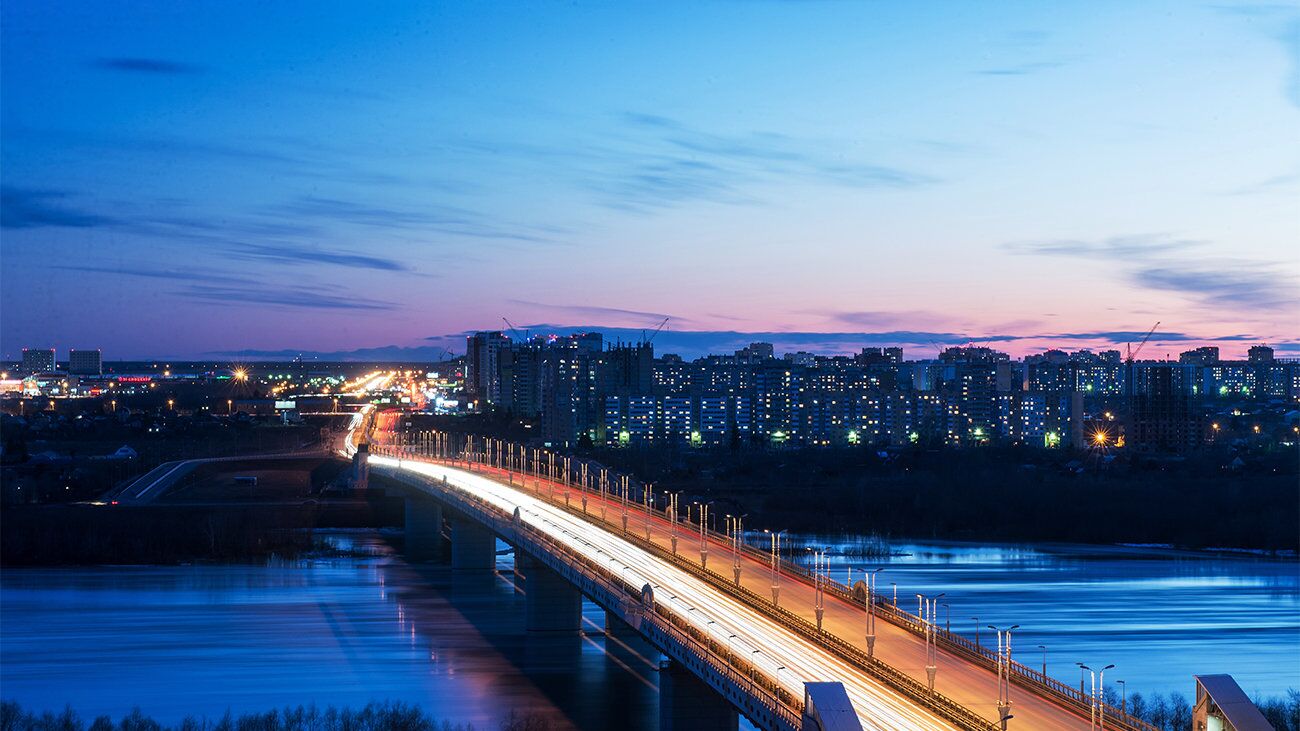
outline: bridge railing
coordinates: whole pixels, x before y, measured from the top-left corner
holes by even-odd
[[[407,479],[399,472],[398,479],[438,490],[444,497],[453,499],[457,509],[467,513],[499,535],[508,536],[518,550],[524,550],[575,585],[582,593],[624,618],[637,617],[644,634],[658,640],[655,645],[684,661],[683,652],[723,680],[744,691],[752,712],[754,704],[791,729],[800,728],[803,708],[802,699],[757,671],[752,662],[738,655],[699,628],[674,614],[661,604],[656,604],[650,612],[641,602],[640,589],[628,584],[616,573],[523,522],[504,517],[500,509],[488,502],[436,479]],[[379,447],[378,454],[389,454],[389,450]]]
[[[793,630],[803,638],[848,661],[924,708],[964,729],[975,731],[987,731],[994,728],[993,724],[940,693],[930,691],[926,685],[882,662],[870,657],[863,651],[834,635],[820,630],[802,617],[782,607],[777,607],[743,586],[738,587],[681,556],[675,554],[629,530],[622,538],[697,577]],[[556,500],[547,500],[552,506],[582,518],[591,518],[573,505],[568,505],[557,495]],[[687,622],[683,629],[707,645],[710,639]],[[726,655],[728,651],[713,640],[712,653]],[[398,449],[394,455],[425,460]],[[550,491],[539,491],[535,495],[546,499]],[[750,667],[741,657],[735,659],[746,663],[743,667]]]
[[[1013,684],[1089,715],[1093,709],[1091,695],[1013,659],[1009,667],[1009,676]],[[561,499],[562,491],[597,494],[606,499],[618,499],[613,491],[587,491],[582,486],[562,483],[549,472],[548,465],[525,459],[522,448],[520,462],[533,463],[534,470],[501,467],[502,471],[520,475],[521,479],[529,475],[537,481],[534,496],[581,515]],[[935,625],[931,630],[937,646],[997,673],[997,651]],[[776,557],[779,570],[785,576],[798,577],[810,583],[819,579],[828,593],[848,603],[866,608],[864,600],[856,595],[852,588],[824,574],[816,578],[813,571],[782,556]],[[387,448],[404,457],[446,463],[468,469],[482,469],[488,465],[488,454],[471,450],[460,450],[440,459],[418,445],[394,445]],[[875,594],[873,600],[877,615],[886,621],[919,635],[925,635],[929,623]],[[1115,723],[1117,729],[1135,731],[1159,731],[1155,726],[1128,715],[1112,705],[1099,703],[1108,719]],[[671,556],[652,542],[647,547],[670,558],[679,566],[710,580],[719,577],[715,572],[704,570],[678,556]],[[756,561],[771,565],[771,553],[741,539],[736,547],[737,551]],[[648,513],[666,520],[670,519],[668,508],[646,507],[643,503],[629,500],[628,513],[634,516]],[[700,533],[700,526],[678,518],[675,522],[682,528],[679,540],[689,542]],[[704,527],[704,535],[713,544],[731,545],[731,536]],[[811,627],[808,621],[782,608],[782,620],[795,620]],[[868,659],[866,653],[834,637],[862,659]],[[760,608],[770,606],[764,599],[745,590]],[[646,544],[630,530],[624,537]],[[720,589],[731,591],[731,583],[721,582]],[[542,483],[552,483],[545,493],[540,488]],[[911,677],[899,673],[900,677],[916,683]],[[890,671],[892,667],[873,661]]]

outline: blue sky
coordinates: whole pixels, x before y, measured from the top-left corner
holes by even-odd
[[[531,329],[603,327],[630,334],[672,317],[660,346],[691,354],[744,342],[753,332],[786,347],[844,351],[868,344],[900,344],[923,356],[937,343],[988,341],[1020,354],[1047,345],[1106,348],[1162,321],[1154,347],[1159,354],[1213,341],[1232,354],[1259,340],[1296,350],[1300,164],[1300,10],[1297,6],[1172,3],[817,3],[756,2],[608,4],[54,3],[0,5],[0,177],[4,185],[0,254],[0,350],[8,357],[24,346],[101,347],[108,358],[463,346],[462,331],[502,326],[500,316]]]

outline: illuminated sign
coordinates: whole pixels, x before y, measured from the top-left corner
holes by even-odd
[[[147,383],[151,382],[151,377],[147,376],[123,376],[116,379],[120,382],[125,383]]]
[[[274,408],[277,410],[296,410],[296,401],[290,400],[285,401],[277,400],[274,404]]]

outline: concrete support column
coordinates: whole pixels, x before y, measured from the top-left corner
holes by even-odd
[[[659,675],[660,701],[660,731],[735,731],[738,727],[738,714],[730,704],[708,685],[676,662],[668,660],[661,663]]]
[[[451,523],[451,532],[452,556],[451,563],[453,571],[491,571],[495,569],[496,561],[496,548],[495,537],[491,531],[471,521],[464,519],[453,519]]]
[[[405,502],[404,539],[406,556],[409,561],[418,562],[441,559],[443,555],[443,537],[442,530],[443,518],[441,506],[434,501],[426,498],[406,497]]]
[[[576,633],[581,629],[582,615],[582,597],[580,592],[564,578],[530,557],[521,555],[516,558],[521,563],[525,579],[525,593],[526,627],[529,632]]]

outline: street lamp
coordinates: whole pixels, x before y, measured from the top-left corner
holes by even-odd
[[[929,690],[934,693],[935,678],[937,671],[937,652],[934,621],[938,600],[947,594],[941,593],[931,598],[927,598],[917,593],[919,606],[918,617],[921,622],[926,641],[926,668]]]
[[[997,654],[998,660],[998,705],[1000,721],[1003,729],[1005,729],[1007,720],[1011,717],[1010,710],[1011,703],[1009,697],[1010,679],[1012,654],[1011,647],[1011,637],[1012,631],[1018,629],[1021,625],[1014,625],[1004,628],[999,628],[993,625],[986,626],[996,632],[998,644]]]
[[[1107,665],[1100,670],[1100,674],[1088,666],[1080,663],[1081,669],[1091,673],[1091,688],[1092,692],[1090,700],[1091,712],[1090,728],[1104,729],[1104,706],[1102,699],[1104,684],[1104,675],[1106,670],[1114,668],[1114,664]]]
[[[864,573],[866,593],[865,597],[867,629],[866,637],[868,656],[873,657],[876,638],[875,623],[874,600],[876,577],[885,567],[878,567],[872,571]]]
[[[674,492],[666,492],[668,499],[667,509],[669,514],[670,530],[670,537],[671,549],[674,556],[677,554],[678,540],[676,529],[678,518],[678,503],[681,490]]]
[[[783,530],[774,532],[764,528],[764,532],[769,534],[771,539],[771,586],[774,606],[779,606],[779,595],[780,587],[779,583],[780,575],[779,567],[780,537],[787,530]]]
[[[813,554],[814,605],[814,610],[817,622],[818,631],[821,632],[824,616],[824,585],[822,573],[827,561],[825,551],[809,547]]]
[[[1126,689],[1126,681],[1121,679],[1116,681],[1121,687],[1121,714],[1127,719]]]
[[[1042,652],[1042,673],[1044,680],[1046,680],[1047,674],[1047,650],[1048,648],[1044,645],[1039,645],[1038,647]]]
[[[734,582],[736,586],[740,585],[741,566],[739,563],[739,546],[743,529],[743,521],[744,515],[740,516],[733,516],[727,515],[726,518],[728,530],[731,538],[733,558],[733,570]]]
[[[980,647],[979,629],[980,631],[979,618],[976,616],[971,617],[971,618],[975,624],[975,642],[977,651],[979,651],[981,646]]]
[[[708,550],[707,541],[707,524],[709,503],[703,503],[697,502],[693,504],[698,508],[700,546],[700,561],[702,569],[707,569]]]

